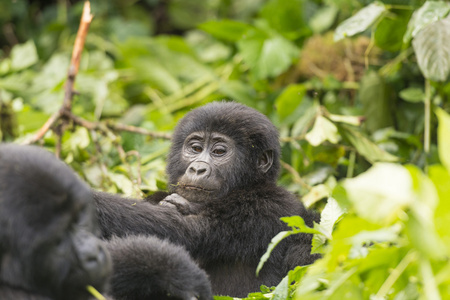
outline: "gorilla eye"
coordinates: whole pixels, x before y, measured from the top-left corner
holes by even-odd
[[[203,149],[203,148],[197,145],[193,145],[192,148],[193,151],[197,153],[201,153]]]
[[[213,152],[214,154],[220,156],[225,154],[226,152],[226,150],[222,148],[217,148],[219,149],[214,149]]]

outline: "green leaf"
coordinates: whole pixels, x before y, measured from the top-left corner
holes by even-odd
[[[375,2],[365,7],[359,11],[353,16],[346,20],[337,27],[335,31],[334,38],[335,41],[341,40],[341,39],[355,35],[366,30],[373,25],[376,21],[380,19],[386,10],[385,6],[379,2]]]
[[[30,40],[25,43],[14,46],[11,52],[11,70],[17,71],[25,69],[33,65],[38,62],[38,56],[35,44],[34,44],[33,40]]]
[[[345,180],[344,184],[348,197],[358,214],[369,221],[381,223],[388,222],[395,218],[398,212],[410,204],[414,200],[413,185],[411,176],[407,169],[399,165],[388,163],[377,163],[366,172],[354,178]]]
[[[439,156],[442,163],[450,172],[450,150],[449,152],[450,146],[450,115],[443,110],[439,108],[436,109],[436,114],[438,118],[439,123],[438,128],[438,146]]]
[[[326,205],[321,214],[320,225],[321,229],[324,231],[320,231],[325,234],[330,240],[331,238],[334,226],[344,213],[344,210],[342,209],[334,198],[330,197],[328,200]]]
[[[219,21],[210,21],[200,24],[198,27],[204,31],[219,39],[231,42],[235,42],[241,39],[248,29],[253,27],[245,23],[229,20],[221,20]]]
[[[418,88],[412,87],[410,88],[405,89],[401,91],[400,90],[399,96],[404,100],[409,102],[416,103],[423,102],[425,98],[425,95],[422,88]]]
[[[359,154],[363,155],[368,161],[372,163],[377,162],[394,162],[399,161],[397,157],[385,151],[379,147],[360,132],[357,131],[348,126],[342,125],[338,125],[339,133],[345,138],[355,147]]]
[[[436,284],[435,276],[434,276],[430,261],[424,258],[420,259],[419,269],[422,279],[424,294],[424,299],[433,299],[437,300],[441,299],[440,293],[438,288]]]
[[[264,79],[277,76],[288,69],[299,54],[298,48],[291,42],[281,36],[277,36],[267,39],[265,35],[259,31],[255,31],[250,37],[242,40],[238,43],[238,47],[243,59],[250,67],[254,73],[257,79]]]
[[[289,217],[285,217],[279,218],[284,222],[288,225],[288,226],[293,228],[293,233],[301,233],[301,232],[305,233],[309,233],[313,234],[320,233],[319,231],[309,227],[305,224],[304,219],[299,216],[291,216]]]
[[[417,57],[419,67],[425,77],[434,81],[446,81],[450,73],[450,17],[445,18],[447,19],[440,20],[427,26],[417,34],[412,43]]]
[[[323,247],[328,239],[331,240],[334,226],[344,213],[344,211],[339,205],[336,200],[330,197],[324,209],[321,214],[320,225],[315,224],[315,229],[320,231],[322,234],[314,234],[312,242],[312,248],[311,253],[323,253]]]
[[[436,228],[437,232],[447,247],[447,251],[450,251],[450,226],[448,226],[448,221],[450,218],[450,201],[447,200],[450,199],[450,173],[442,166],[438,165],[434,165],[429,168],[429,175],[435,186],[440,200],[435,210],[434,221]]]
[[[310,21],[309,20],[309,25],[314,32],[315,33],[321,33],[329,29],[333,24],[336,20],[337,15],[339,12],[338,6],[332,4],[331,5],[320,8],[319,9],[312,17]]]
[[[382,77],[378,75],[378,73],[374,71],[369,71],[362,79],[359,94],[359,98],[363,105],[363,111],[366,118],[365,125],[369,132],[374,132],[379,129],[391,126],[393,125],[392,112],[391,114],[392,103],[391,99],[387,96],[386,85]]]
[[[317,146],[321,144],[327,140],[334,144],[338,143],[339,139],[338,131],[336,125],[324,117],[320,115],[316,118],[313,128],[307,133],[305,137],[308,142],[313,146]]]
[[[273,296],[272,300],[284,300],[288,298],[289,290],[289,276],[285,276],[282,280],[277,286],[273,292]]]
[[[284,239],[293,234],[296,234],[292,231],[283,231],[279,233],[271,240],[271,241],[266,252],[265,253],[261,258],[256,270],[256,275],[258,275],[264,264],[269,258],[271,253],[276,246],[277,245]]]
[[[440,259],[444,258],[445,254],[444,246],[437,233],[434,224],[434,218],[436,207],[438,204],[438,195],[435,187],[432,182],[427,176],[423,174],[421,170],[414,166],[407,166],[413,180],[413,186],[416,197],[414,202],[412,203],[406,228],[410,240],[417,250],[418,250],[428,257],[435,259]]]
[[[265,19],[270,26],[279,32],[283,35],[290,39],[294,39],[298,37],[300,33],[299,31],[304,28],[304,2],[300,0],[269,0],[260,11],[260,16]]]
[[[403,37],[407,29],[408,21],[410,19],[411,13],[410,11],[398,11],[400,12],[390,14],[388,18],[383,18],[377,26],[374,36],[375,40],[375,44],[379,47],[385,50],[393,52],[401,50],[403,43]]]
[[[283,91],[277,98],[275,101],[275,105],[277,109],[277,113],[282,121],[291,114],[295,109],[297,107],[301,104],[306,93],[306,89],[304,85],[300,84],[296,84],[294,85],[290,85],[286,88]]]
[[[329,114],[328,117],[331,121],[336,122],[343,123],[355,126],[360,126],[361,124],[361,119],[363,119],[359,116],[340,115],[333,114]]]
[[[408,25],[408,29],[404,36],[403,40],[405,43],[409,42],[411,38],[413,38],[424,28],[428,25],[434,22],[442,19],[446,17],[450,11],[450,5],[448,2],[440,1],[426,1],[423,6],[416,11],[410,21]]]
[[[314,33],[321,33],[327,30],[332,26],[336,19],[337,15],[339,11],[338,7],[335,5],[331,4],[331,5],[320,8],[313,16],[309,22],[309,26],[310,26]]]
[[[394,225],[392,226],[372,231],[362,231],[355,235],[351,238],[352,244],[356,246],[360,246],[367,245],[371,243],[390,242],[395,243],[397,240],[400,232],[402,228],[398,225]]]

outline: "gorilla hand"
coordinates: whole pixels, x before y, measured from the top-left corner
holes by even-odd
[[[172,194],[164,198],[159,204],[163,206],[171,207],[175,207],[178,211],[179,212],[184,215],[195,215],[199,213],[201,206],[201,204],[195,203],[189,201],[183,197],[175,193]]]

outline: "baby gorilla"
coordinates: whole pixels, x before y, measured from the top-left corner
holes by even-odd
[[[81,300],[89,297],[86,286],[91,285],[102,292],[106,284],[111,270],[110,256],[102,243],[97,237],[98,230],[90,189],[65,165],[48,152],[37,147],[8,145],[0,145],[0,259],[1,263],[0,276],[0,299],[5,300],[19,299],[24,300],[55,299]]]
[[[89,284],[101,292],[105,292],[117,300],[160,299],[212,299],[210,284],[206,273],[195,264],[184,249],[153,237],[130,236],[122,239],[115,238],[105,244],[97,238],[99,231],[91,191],[69,168],[50,153],[37,147],[2,144],[0,151],[0,300],[85,300],[90,298],[86,288]],[[112,270],[111,257],[114,264],[114,270],[110,280],[109,289],[107,284]]]

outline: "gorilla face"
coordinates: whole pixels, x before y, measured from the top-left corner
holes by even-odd
[[[277,130],[267,117],[253,109],[236,103],[215,102],[196,109],[188,113],[178,124],[173,136],[171,149],[168,158],[167,171],[171,187],[171,192],[176,193],[191,202],[201,202],[207,200],[224,197],[231,191],[237,189],[244,189],[258,185],[276,182],[280,165],[279,161],[280,149]]]
[[[112,269],[109,255],[101,240],[97,238],[99,231],[90,189],[65,165],[48,152],[40,148],[12,145],[0,145],[0,253],[1,267],[0,280],[3,284],[55,299],[87,299],[86,285],[91,285],[98,289],[102,290]]]
[[[233,171],[233,166],[237,164],[235,163],[236,155],[236,147],[234,141],[228,136],[215,132],[194,132],[188,136],[184,142],[181,155],[181,159],[185,167],[185,171],[178,181],[177,189],[177,193],[187,199],[191,199],[196,201],[200,201],[212,195],[219,196],[227,191],[227,179]]]

